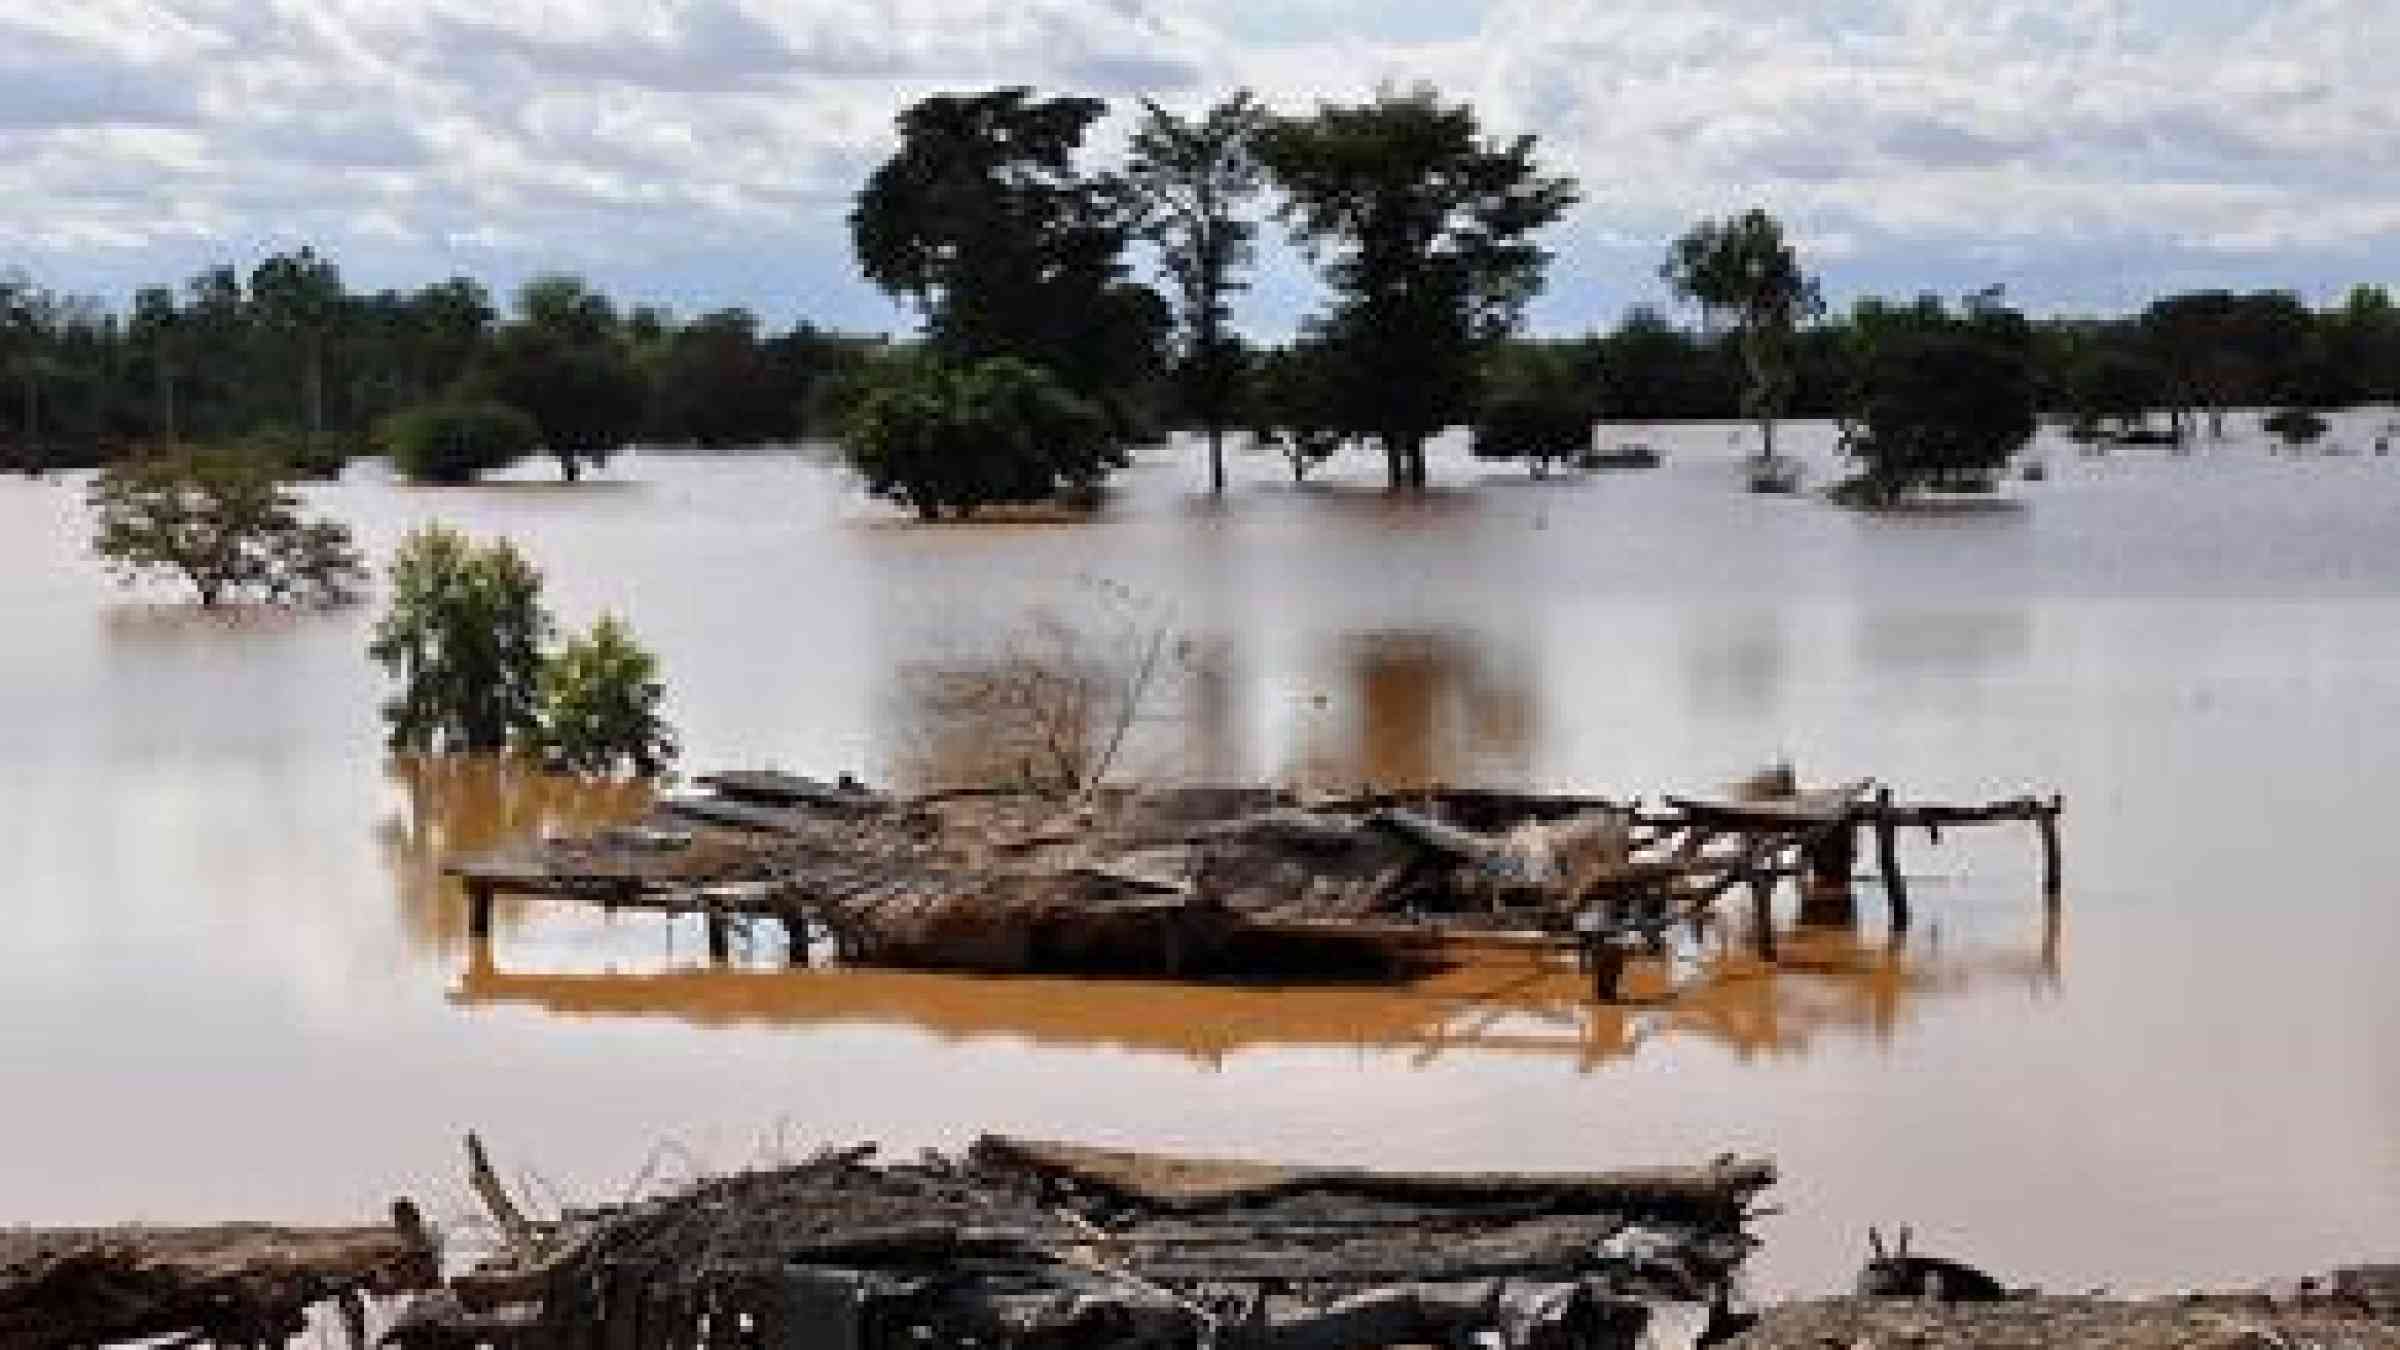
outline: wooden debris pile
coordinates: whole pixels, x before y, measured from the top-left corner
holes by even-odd
[[[403,1199],[394,1206],[394,1223],[387,1227],[299,1229],[245,1223],[181,1229],[142,1227],[70,1230],[0,1229],[0,1345],[13,1350],[62,1350],[141,1338],[180,1336],[188,1343],[277,1346],[303,1329],[310,1307],[334,1302],[356,1343],[363,1340],[364,1297],[431,1288],[437,1276],[438,1254],[413,1205]]]
[[[386,1339],[404,1350],[465,1348],[754,1346],[757,1350],[860,1350],[929,1345],[1013,1347],[1281,1347],[1316,1350],[1478,1342],[1513,1347],[1632,1347],[1654,1323],[1697,1331],[1721,1316],[1734,1278],[1754,1243],[1743,1230],[1749,1201],[1773,1179],[1765,1162],[1589,1175],[1430,1175],[1285,1168],[986,1137],[964,1156],[877,1166],[863,1149],[825,1154],[798,1166],[718,1178],[666,1199],[569,1218],[409,1309]]]

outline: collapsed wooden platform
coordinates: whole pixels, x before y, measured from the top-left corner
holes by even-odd
[[[310,1307],[331,1302],[357,1345],[364,1345],[364,1297],[432,1288],[438,1276],[436,1244],[412,1204],[401,1200],[388,1227],[295,1228],[256,1224],[227,1224],[196,1228],[0,1229],[0,1345],[15,1350],[61,1350],[141,1338],[182,1337],[185,1344],[279,1345],[303,1329]]]
[[[1701,1328],[1722,1317],[1733,1280],[1755,1244],[1744,1229],[1753,1197],[1774,1181],[1772,1165],[1757,1161],[1591,1174],[1430,1174],[1288,1167],[986,1136],[964,1155],[877,1165],[870,1147],[825,1152],[802,1164],[714,1179],[662,1199],[526,1225],[495,1186],[480,1185],[513,1240],[508,1249],[407,1309],[385,1340],[406,1350],[737,1345],[766,1350],[862,1350],[925,1345],[1012,1347],[1287,1347],[1316,1350],[1478,1342],[1517,1347],[1632,1347],[1654,1321]]]
[[[722,958],[731,919],[759,915],[781,920],[801,961],[820,945],[845,962],[945,970],[1384,977],[1424,967],[1455,941],[1515,943],[1579,954],[1602,997],[1612,996],[1626,956],[1680,926],[1708,923],[1725,896],[1747,887],[1763,954],[1773,956],[1772,896],[1792,877],[1821,905],[1847,906],[1860,834],[1872,831],[1895,930],[1912,919],[1896,843],[1901,831],[2031,821],[2044,843],[2044,894],[2054,905],[2060,890],[2059,799],[2015,798],[1981,805],[1905,802],[1867,782],[1805,790],[1782,774],[1715,799],[1669,797],[1655,807],[1578,795],[1449,790],[1307,798],[1265,787],[1108,789],[1067,800],[1014,791],[949,792],[904,799],[769,771],[704,776],[703,793],[667,798],[639,825],[452,862],[469,895],[471,934],[488,938],[493,897],[522,894],[707,915],[712,954]]]

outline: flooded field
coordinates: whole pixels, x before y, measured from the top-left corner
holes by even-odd
[[[1813,780],[1880,774],[1908,793],[1968,800],[2055,788],[2067,799],[2064,921],[2045,925],[2029,831],[1907,842],[1919,926],[1892,951],[1870,886],[1861,931],[1790,939],[1776,968],[1715,949],[1628,1007],[1591,1008],[1573,978],[1490,958],[1403,989],[1215,987],[778,969],[771,951],[710,971],[697,925],[518,904],[489,952],[469,952],[463,897],[439,878],[442,853],[636,811],[639,793],[386,763],[363,644],[373,612],[218,619],[112,588],[85,556],[77,483],[0,481],[0,844],[9,922],[0,932],[0,1222],[368,1217],[398,1190],[462,1212],[455,1140],[472,1125],[543,1198],[611,1199],[642,1179],[738,1165],[831,1138],[951,1145],[984,1128],[1154,1148],[1425,1168],[1589,1168],[1763,1151],[1785,1167],[1758,1272],[1769,1292],[1846,1283],[1871,1223],[1900,1222],[2019,1281],[2126,1288],[2314,1269],[2400,1247],[2400,830],[2400,458],[2269,456],[2247,416],[2191,457],[2046,445],[2049,482],[2009,485],[2002,502],[1885,519],[1745,491],[1726,427],[1651,429],[1664,469],[1547,481],[1437,453],[1435,493],[1389,500],[1363,457],[1304,490],[1252,459],[1224,504],[1196,495],[1197,458],[1152,455],[1094,523],[923,529],[886,516],[815,452],[628,456],[600,483],[405,489],[370,465],[313,494],[377,555],[422,520],[513,535],[544,568],[563,620],[618,609],[662,656],[692,768],[740,763],[891,778],[973,749],[911,707],[909,672],[971,659],[1039,609],[1074,615],[1104,581],[1141,597],[1189,641],[1175,688],[1133,739],[1133,776],[1316,783],[1491,782],[1628,794],[1701,789],[1786,754]],[[2340,424],[2334,439],[2366,451],[2380,414]],[[1790,436],[1828,473],[1829,427]]]

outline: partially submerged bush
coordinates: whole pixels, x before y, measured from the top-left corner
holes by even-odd
[[[180,575],[193,586],[203,607],[240,599],[282,604],[333,605],[353,600],[366,575],[346,527],[334,521],[304,519],[285,466],[258,454],[227,450],[182,450],[121,461],[99,472],[86,496],[95,521],[94,550],[126,583],[156,571]]]
[[[556,624],[541,601],[542,577],[505,539],[479,546],[454,530],[434,525],[408,535],[391,564],[391,606],[376,627],[368,652],[401,686],[383,708],[391,750],[410,753],[522,753],[568,773],[612,774],[622,766],[645,778],[663,772],[677,752],[672,730],[658,713],[665,694],[655,657],[636,643],[622,622],[608,615],[553,655],[544,651]]]
[[[2311,409],[2294,407],[2278,411],[2262,420],[2262,428],[2283,441],[2287,448],[2300,449],[2322,438],[2330,428],[2326,419]]]
[[[603,615],[587,634],[571,637],[563,648],[545,662],[540,679],[540,748],[545,764],[570,773],[612,775],[622,765],[641,777],[653,777],[664,771],[679,751],[672,730],[658,712],[665,696],[655,656],[635,642],[628,628],[613,615]]]
[[[851,463],[873,493],[908,506],[929,521],[945,512],[962,519],[985,504],[1045,501],[1062,493],[1090,495],[1112,470],[1130,461],[1104,410],[1068,390],[1044,369],[1012,358],[996,358],[959,367],[922,355],[891,359],[861,384],[845,419],[844,442]]]
[[[431,403],[414,407],[385,418],[376,435],[400,473],[419,482],[454,484],[469,482],[485,472],[507,466],[535,450],[541,443],[541,432],[530,416],[508,404],[487,400]]]

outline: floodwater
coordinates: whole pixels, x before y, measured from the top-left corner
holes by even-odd
[[[405,528],[432,518],[515,537],[545,569],[563,619],[619,609],[662,655],[691,764],[935,774],[978,741],[912,706],[919,675],[983,659],[1041,613],[1171,624],[1176,661],[1121,761],[1131,777],[1532,783],[1626,794],[1705,789],[1780,755],[1818,782],[1875,774],[1917,797],[2065,794],[2065,913],[2045,924],[2029,828],[1906,842],[1919,926],[1894,950],[1869,884],[1859,930],[1789,937],[1772,969],[1723,944],[1640,979],[1635,1007],[1592,1009],[1568,978],[1493,959],[1403,989],[1206,987],[778,969],[771,949],[712,971],[693,927],[528,904],[506,910],[490,951],[470,951],[442,853],[623,816],[640,793],[385,761],[363,641],[373,613],[215,618],[110,585],[84,556],[76,482],[0,482],[0,1222],[367,1217],[401,1191],[463,1214],[456,1140],[475,1127],[542,1201],[580,1201],[858,1137],[906,1150],[994,1129],[1165,1149],[1429,1168],[1589,1168],[1771,1152],[1785,1169],[1757,1278],[1767,1293],[1845,1283],[1871,1223],[1914,1222],[1923,1246],[1983,1260],[2012,1280],[2138,1289],[2302,1271],[2400,1250],[2400,573],[2400,458],[2269,456],[2241,416],[2233,439],[2188,457],[2047,447],[2050,482],[2008,485],[2004,504],[1883,519],[1744,491],[1726,427],[1649,428],[1666,468],[1537,483],[1442,452],[1427,500],[1387,500],[1364,457],[1304,491],[1247,457],[1226,503],[1199,497],[1196,457],[1152,455],[1096,522],[918,528],[864,501],[817,452],[633,455],[595,484],[405,489],[369,465],[312,494],[381,556]],[[1829,429],[1786,429],[1822,469]],[[2363,451],[2381,413],[2335,433]]]

